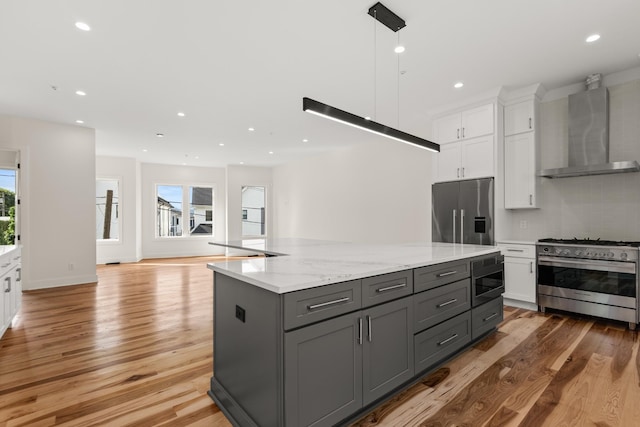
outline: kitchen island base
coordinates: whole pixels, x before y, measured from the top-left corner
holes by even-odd
[[[282,293],[276,293],[214,269],[214,373],[209,394],[235,426],[288,427],[345,425],[356,420],[390,397],[412,385],[441,365],[491,333],[503,318],[501,296],[472,308],[470,262],[478,258],[468,258]]]

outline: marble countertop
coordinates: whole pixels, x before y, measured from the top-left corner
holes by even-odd
[[[241,241],[219,242],[211,242],[211,244],[279,256],[262,257],[208,264],[208,268],[218,272],[279,294],[335,283],[388,273],[498,252],[499,248],[492,246],[467,245],[431,242],[400,244],[362,244],[306,239],[287,238],[283,239],[254,239]]]

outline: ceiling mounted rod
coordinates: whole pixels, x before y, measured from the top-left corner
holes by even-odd
[[[386,26],[393,31],[396,32],[406,26],[405,21],[381,3],[377,2],[368,10],[368,14],[378,21]]]
[[[364,118],[306,97],[303,97],[303,111],[310,113],[332,120],[401,142],[434,152],[439,152],[440,148],[439,144],[418,137]]]

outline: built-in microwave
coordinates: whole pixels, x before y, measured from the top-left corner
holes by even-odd
[[[472,290],[472,305],[475,307],[491,300],[501,295],[505,291],[504,282],[504,257],[499,254],[496,254],[481,258],[471,262]]]

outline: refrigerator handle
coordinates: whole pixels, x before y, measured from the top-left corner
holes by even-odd
[[[453,220],[452,222],[453,226],[453,239],[452,243],[456,243],[456,209],[454,209],[452,210]]]
[[[460,242],[462,245],[463,241],[464,223],[464,209],[461,209],[460,220]]]

